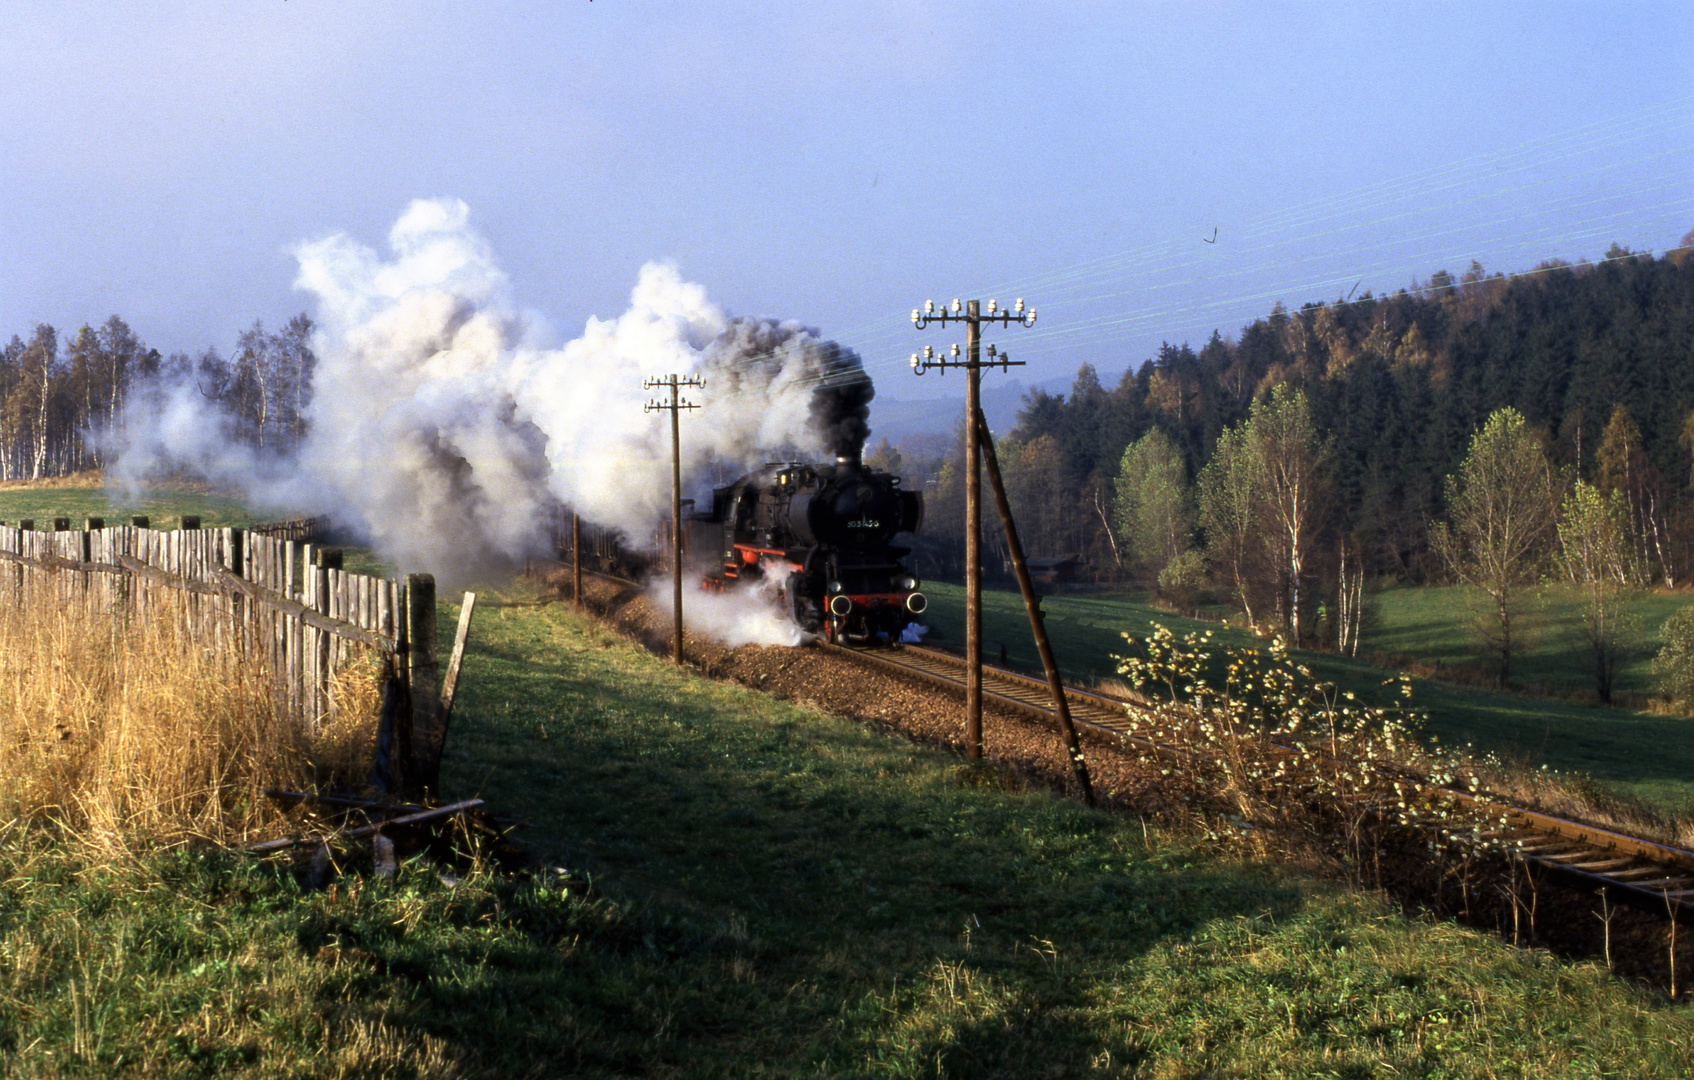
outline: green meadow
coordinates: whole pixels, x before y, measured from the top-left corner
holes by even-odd
[[[55,518],[69,518],[73,528],[81,528],[89,516],[103,518],[108,525],[128,524],[131,517],[147,516],[153,528],[175,528],[182,515],[198,515],[204,527],[244,526],[274,520],[281,516],[256,516],[237,498],[176,489],[156,490],[133,495],[97,487],[38,487],[0,487],[0,521],[15,526],[20,519],[34,520],[36,529],[48,529]]]
[[[477,796],[519,820],[528,864],[503,872],[469,850],[451,867],[411,858],[391,880],[371,876],[368,849],[345,848],[339,879],[310,889],[291,864],[193,844],[164,851],[139,834],[122,857],[98,856],[45,821],[0,820],[0,1075],[20,1077],[1113,1077],[1684,1077],[1694,1070],[1694,1018],[1658,994],[1614,979],[1599,962],[1567,962],[1450,924],[1405,917],[1381,900],[1286,868],[1222,856],[1194,839],[1027,789],[997,770],[675,667],[519,583],[481,593],[449,739],[442,795]],[[1122,626],[1154,619],[1205,629],[1121,599],[1057,597],[1047,601],[1059,656],[1072,673],[1112,674]],[[990,651],[1034,663],[1015,596],[991,594]],[[959,590],[933,589],[944,635]],[[1332,668],[1366,686],[1382,674],[1360,662]],[[438,627],[446,652],[459,608],[442,602]],[[204,510],[172,499],[169,515]]]
[[[1565,627],[1569,601],[1554,591],[1544,594],[1532,618],[1527,648],[1513,678],[1555,694],[1512,692],[1430,678],[1414,678],[1413,707],[1427,714],[1426,734],[1441,745],[1473,747],[1511,761],[1578,774],[1672,813],[1694,810],[1694,721],[1556,695],[1581,695],[1592,683],[1580,645]],[[1299,654],[1321,676],[1374,702],[1393,670],[1371,663],[1369,657],[1415,657],[1423,663],[1474,664],[1479,648],[1470,627],[1469,601],[1458,588],[1399,588],[1376,594],[1377,616],[1365,633],[1358,660],[1320,652]],[[1144,595],[1058,594],[1041,603],[1060,666],[1073,679],[1116,678],[1119,657],[1129,648],[1122,634],[1146,635],[1152,623],[1162,623],[1178,633],[1213,631],[1220,643],[1244,645],[1252,639],[1244,629],[1176,615],[1147,605]],[[1037,672],[1039,662],[1020,595],[991,589],[984,594],[984,651],[988,662],[997,662],[1003,644],[1011,666]],[[1641,618],[1619,690],[1646,695],[1652,687],[1646,665],[1658,647],[1658,628],[1668,615],[1693,599],[1648,593],[1639,599]],[[963,589],[957,586],[926,582],[934,642],[963,648]]]

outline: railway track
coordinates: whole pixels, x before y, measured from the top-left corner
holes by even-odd
[[[1480,810],[1498,825],[1477,835],[1477,839],[1580,887],[1606,890],[1615,898],[1661,912],[1694,910],[1694,852],[1574,820],[1562,818],[1440,786],[1426,785],[1424,791],[1432,800]],[[888,650],[856,650],[824,645],[859,662],[964,694],[965,663],[962,658],[930,648],[911,646]],[[1126,715],[1134,705],[1069,686],[1065,688],[1072,717],[1079,731],[1098,740],[1130,745],[1155,754],[1177,754],[1183,751],[1136,734]],[[982,675],[983,700],[1050,726],[1057,722],[1047,681],[986,665]],[[1408,822],[1436,828],[1442,821],[1433,816]]]
[[[1450,788],[1426,784],[1424,790],[1433,800],[1477,809],[1497,824],[1476,837],[1535,868],[1548,872],[1579,888],[1606,890],[1613,898],[1659,914],[1694,911],[1694,852],[1572,819],[1563,818]],[[819,642],[816,646],[904,678],[925,682],[964,697],[965,665],[963,658],[928,647],[908,645],[893,649],[856,649]],[[1115,745],[1127,744],[1156,755],[1183,754],[1182,748],[1153,741],[1136,732],[1126,713],[1132,704],[1068,685],[1065,689],[1074,725],[1083,736]],[[985,664],[981,683],[984,701],[1050,727],[1057,723],[1047,681]],[[640,587],[625,578],[584,569],[584,574],[632,589]],[[1444,823],[1434,815],[1407,823],[1437,828]]]

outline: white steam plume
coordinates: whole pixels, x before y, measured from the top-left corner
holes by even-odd
[[[700,591],[688,594],[684,605],[686,631],[704,635],[730,647],[750,644],[794,646],[801,643],[804,636],[776,596],[777,581],[766,578],[756,586],[725,593]],[[659,611],[670,611],[675,579],[666,573],[650,583],[647,590],[648,601]]]
[[[795,322],[731,317],[667,263],[642,267],[627,311],[613,319],[590,318],[580,338],[554,348],[510,299],[508,284],[486,242],[469,227],[466,204],[441,198],[413,202],[391,229],[386,258],[342,234],[297,246],[298,287],[316,296],[315,376],[308,435],[291,459],[266,458],[231,444],[228,421],[211,415],[192,385],[156,386],[137,395],[108,440],[118,483],[190,468],[261,503],[330,513],[403,569],[431,571],[449,585],[495,571],[544,548],[543,507],[556,498],[640,541],[669,513],[669,426],[663,414],[644,414],[643,377],[673,373],[703,376],[706,386],[687,395],[703,408],[682,418],[684,481],[715,464],[746,468],[784,455],[811,458],[859,451],[866,435],[871,386],[857,355]]]

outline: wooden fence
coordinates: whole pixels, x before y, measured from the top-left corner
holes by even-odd
[[[434,792],[446,729],[440,708],[435,641],[435,587],[430,575],[410,575],[402,582],[342,571],[340,550],[237,528],[152,529],[142,524],[110,526],[91,518],[86,529],[37,531],[29,521],[0,528],[0,600],[24,610],[76,606],[126,619],[175,618],[193,642],[241,665],[257,665],[274,689],[276,707],[308,732],[327,722],[337,706],[330,689],[337,672],[373,653],[382,669],[382,711],[374,720],[377,785],[390,793],[417,796]]]
[[[247,530],[250,534],[261,534],[287,540],[302,542],[316,541],[329,527],[329,518],[321,516],[307,518],[297,517],[279,521],[250,526]]]

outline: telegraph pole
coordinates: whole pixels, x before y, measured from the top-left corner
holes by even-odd
[[[580,514],[573,509],[571,520],[573,561],[573,600],[575,608],[579,610],[583,608],[582,590],[583,586],[581,535],[581,525]]]
[[[1073,771],[1088,806],[1095,806],[1095,798],[1085,759],[1080,746],[1057,664],[1044,624],[1044,616],[1030,576],[1021,542],[1015,524],[999,467],[993,439],[984,415],[979,411],[976,420],[989,478],[1005,533],[1009,552],[1024,601],[1035,641],[1054,700],[1055,713]]]
[[[953,367],[966,371],[965,451],[966,667],[967,671],[966,702],[967,754],[973,760],[982,756],[981,621],[981,519],[980,486],[981,453],[977,427],[980,410],[980,378],[984,365],[980,351],[980,329],[983,322],[1034,326],[1037,313],[1018,298],[1014,309],[1001,310],[994,299],[989,301],[987,314],[982,313],[979,300],[970,300],[966,306],[954,298],[950,309],[937,310],[933,300],[912,311],[912,321],[920,331],[932,324],[965,323],[966,349],[962,360],[958,344],[951,345],[950,355],[937,354],[931,346],[912,356],[913,371],[920,376],[932,369],[944,372]],[[1023,366],[989,345],[986,367]]]
[[[680,666],[683,662],[683,547],[681,515],[680,432],[679,420],[680,412],[701,407],[679,397],[679,390],[684,387],[704,387],[703,379],[696,376],[683,377],[676,374],[648,378],[643,381],[644,391],[668,386],[670,393],[668,403],[651,398],[643,409],[649,413],[662,410],[670,412],[672,452],[673,509],[672,524],[674,587],[674,662]]]

